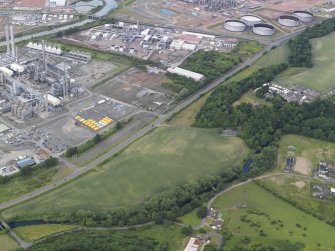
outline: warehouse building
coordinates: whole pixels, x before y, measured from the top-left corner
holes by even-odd
[[[16,163],[18,168],[22,169],[23,168],[32,166],[36,165],[36,163],[31,157],[27,157],[27,158],[17,161],[17,163]]]
[[[171,73],[172,73],[189,78],[191,78],[195,80],[196,81],[200,81],[204,79],[205,77],[204,75],[194,72],[184,69],[183,69],[179,67],[174,67],[172,68],[168,68],[167,71]]]

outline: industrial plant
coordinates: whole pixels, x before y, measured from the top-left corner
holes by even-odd
[[[25,49],[19,49],[15,47],[13,25],[8,23],[5,27],[7,52],[1,55],[0,68],[0,88],[1,92],[0,97],[1,101],[0,108],[0,114],[9,114],[15,120],[23,122],[34,118],[46,116],[49,113],[61,109],[62,104],[61,100],[66,100],[84,94],[84,89],[72,79],[67,68],[55,63],[51,56],[59,56],[63,54],[62,50],[48,45],[43,41],[39,44],[29,43]],[[82,58],[82,55],[77,56]]]

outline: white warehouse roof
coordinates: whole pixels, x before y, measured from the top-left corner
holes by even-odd
[[[206,38],[212,40],[216,39],[215,38],[215,36],[213,35],[199,33],[184,31],[181,33],[185,35],[190,35],[195,36],[199,38]]]
[[[194,79],[195,81],[199,81],[205,78],[205,76],[201,74],[184,69],[183,69],[179,67],[174,67],[172,68],[168,68],[167,70],[168,72],[176,74],[181,76],[185,76],[185,77]]]

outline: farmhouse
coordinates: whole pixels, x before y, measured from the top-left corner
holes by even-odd
[[[200,251],[201,249],[202,244],[203,244],[202,240],[197,238],[191,237],[188,242],[187,246],[185,247],[184,251]]]

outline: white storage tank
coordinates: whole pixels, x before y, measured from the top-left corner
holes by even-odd
[[[278,19],[278,23],[284,26],[289,27],[295,27],[299,25],[300,24],[300,20],[296,16],[290,15],[281,15]]]
[[[10,69],[14,71],[14,72],[23,73],[25,69],[24,68],[24,67],[15,63],[14,63],[10,65]]]
[[[229,30],[227,31],[238,32],[242,32],[246,30],[247,25],[243,22],[239,20],[231,20],[233,19],[225,21],[224,25],[224,29]]]
[[[253,33],[258,34],[256,35],[266,36],[270,36],[274,34],[275,33],[275,29],[272,25],[264,23],[259,23],[261,24],[255,24],[253,27]]]
[[[245,23],[247,26],[252,27],[253,27],[253,25],[257,24],[262,22],[262,19],[260,17],[252,15],[246,15],[241,17],[241,21]]]
[[[13,71],[5,67],[0,67],[0,70],[5,76],[10,77],[13,75]]]
[[[294,11],[294,16],[295,16],[302,22],[312,22],[314,20],[314,16],[311,12],[303,11]]]

